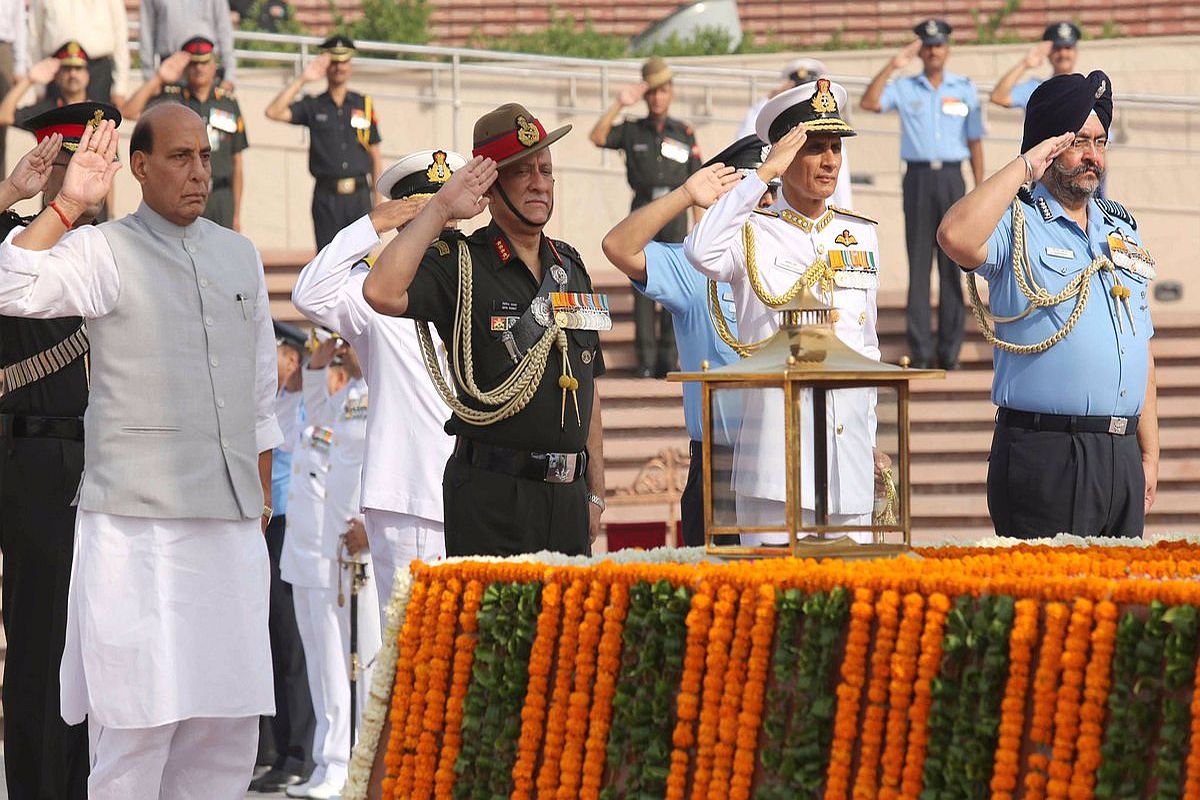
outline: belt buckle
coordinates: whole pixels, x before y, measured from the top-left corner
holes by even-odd
[[[357,181],[355,177],[337,179],[336,186],[336,193],[340,195],[346,195],[353,194],[355,190]]]
[[[1123,417],[1110,417],[1109,420],[1108,433],[1116,435],[1123,435],[1126,433],[1128,424],[1128,419]]]
[[[940,160],[934,160],[929,162],[930,168],[932,170],[941,170],[943,167],[943,162]]]
[[[547,464],[545,482],[550,483],[566,484],[574,481],[576,469],[578,454],[574,453],[546,453]]]

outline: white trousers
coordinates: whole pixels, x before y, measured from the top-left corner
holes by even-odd
[[[735,498],[737,525],[751,527],[780,525],[781,531],[777,533],[744,533],[740,535],[740,545],[752,547],[767,545],[787,544],[788,538],[785,522],[786,518],[786,502],[736,493]],[[872,517],[871,513],[846,515],[829,513],[829,525],[838,526],[861,525],[870,526]],[[873,536],[870,531],[850,532],[850,538],[860,543],[869,543],[873,541]],[[803,524],[815,525],[815,513],[808,509],[802,509]]]
[[[369,508],[364,510],[364,521],[373,563],[378,593],[381,628],[386,628],[386,614],[391,598],[396,572],[402,569],[406,570],[413,560],[420,560],[426,563],[446,558],[444,523],[413,515]]]
[[[124,729],[108,728],[89,721],[91,771],[88,781],[88,800],[241,800],[253,775],[257,749],[258,717],[194,718],[156,727]]]
[[[337,606],[337,588],[316,588],[293,585],[293,598],[297,622],[306,662],[306,668],[316,723],[312,754],[315,766],[312,782],[317,783],[326,780],[345,781],[350,753],[350,735],[351,713],[359,720],[369,695],[371,671],[367,668],[358,676],[356,698],[357,708],[352,712],[350,702],[350,674],[349,585],[345,586],[345,607]],[[371,664],[380,647],[381,638],[376,594],[368,585],[358,596],[358,642],[359,664],[365,666]]]

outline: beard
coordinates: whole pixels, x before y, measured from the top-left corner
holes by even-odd
[[[1045,181],[1052,194],[1057,198],[1079,202],[1086,202],[1096,193],[1105,173],[1104,168],[1097,164],[1082,163],[1073,169],[1062,168],[1056,160],[1050,164],[1044,176]],[[1094,182],[1087,180],[1085,176],[1094,177]]]

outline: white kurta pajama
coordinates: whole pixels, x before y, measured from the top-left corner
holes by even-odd
[[[860,218],[829,209],[819,220],[805,220],[807,231],[774,215],[753,213],[767,185],[753,172],[708,210],[685,241],[686,254],[694,267],[709,279],[730,283],[738,312],[738,339],[747,343],[768,338],[778,330],[780,312],[767,307],[756,294],[749,280],[742,228],[748,223],[754,232],[757,271],[768,292],[779,295],[796,282],[811,264],[834,249],[870,250],[878,268],[878,243],[874,225]],[[743,421],[735,449],[733,483],[739,525],[784,527],[786,490],[783,395],[780,390],[743,392]],[[827,431],[829,467],[829,525],[869,525],[874,501],[873,448],[875,441],[875,391],[869,388],[831,391],[827,396]],[[876,289],[836,285],[830,303],[838,312],[834,331],[842,341],[863,355],[878,361]],[[806,389],[802,413],[801,503],[805,524],[813,524],[812,405]],[[753,545],[786,542],[786,534],[742,534],[742,544]],[[795,213],[781,191],[769,211]],[[871,541],[870,533],[851,534],[858,541]],[[877,284],[877,277],[860,276],[861,282]],[[842,245],[835,241],[838,237],[856,244]]]
[[[449,412],[428,377],[418,343],[414,321],[377,314],[361,295],[368,268],[354,265],[381,242],[369,217],[363,217],[341,231],[301,272],[293,291],[293,302],[310,320],[336,331],[354,347],[372,393],[366,429],[361,501],[374,569],[383,627],[396,571],[407,569],[412,560],[433,561],[445,557],[442,476],[454,443],[443,428]],[[436,332],[432,332],[440,357],[445,357]]]
[[[240,798],[253,771],[258,715],[275,713],[267,629],[268,562],[259,519],[160,518],[107,513],[91,509],[85,487],[77,520],[65,650],[61,667],[62,717],[72,725],[88,717],[93,746],[89,796],[93,800],[154,800],[158,798]],[[0,314],[29,317],[79,316],[99,321],[119,307],[122,277],[107,236],[94,226],[69,232],[50,251],[28,251],[7,242],[0,247]],[[282,440],[274,414],[277,364],[267,293],[260,260],[256,265],[257,288],[241,294],[241,316],[252,335],[236,358],[253,358],[253,384],[254,430],[248,433],[259,452],[268,451]],[[180,229],[142,206],[133,225],[151,247],[173,241],[192,254],[217,237],[204,220]],[[131,394],[128,403],[154,421],[154,375],[146,375],[145,394]],[[147,353],[171,357],[171,339],[146,335],[138,344]],[[197,376],[196,393],[225,408],[206,376]],[[93,370],[105,368],[103,354],[94,343]],[[198,264],[196,275],[181,276],[210,288]],[[179,320],[178,325],[204,325],[200,320]],[[88,438],[100,435],[89,422]],[[161,476],[145,474],[147,485]],[[243,461],[258,454],[239,453]]]

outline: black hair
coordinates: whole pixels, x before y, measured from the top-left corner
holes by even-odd
[[[149,155],[152,151],[153,143],[152,120],[143,118],[136,124],[130,139],[129,152],[131,160],[134,153],[143,152]]]

